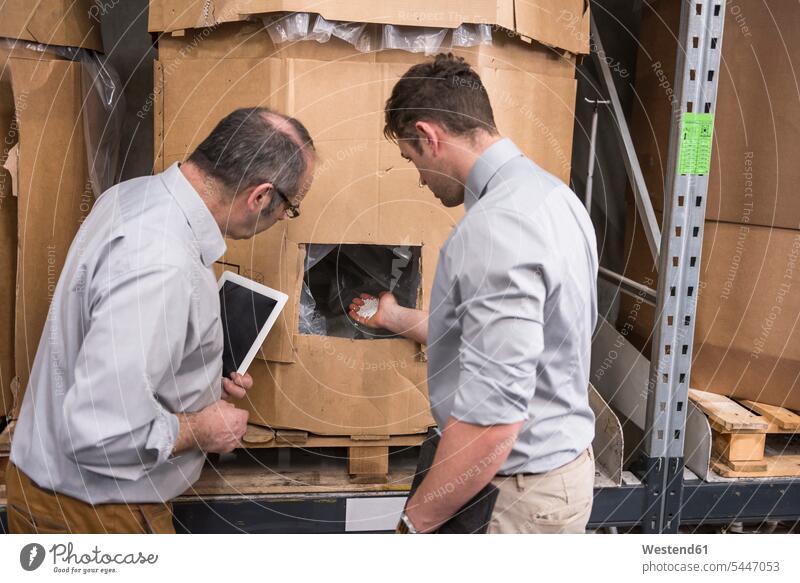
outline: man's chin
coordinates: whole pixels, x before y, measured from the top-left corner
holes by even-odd
[[[447,197],[438,195],[434,193],[434,196],[441,202],[444,207],[450,208],[458,206],[463,203],[463,197]]]

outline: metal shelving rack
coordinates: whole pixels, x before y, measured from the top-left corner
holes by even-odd
[[[601,41],[593,22],[594,60],[613,110],[623,157],[639,215],[643,218],[647,240],[659,273],[658,290],[650,290],[608,270],[603,270],[602,276],[618,284],[621,291],[642,297],[656,307],[647,398],[642,485],[597,489],[591,526],[640,526],[644,532],[677,532],[680,525],[800,519],[800,479],[741,480],[734,482],[707,482],[697,479],[686,480],[684,469],[684,445],[699,276],[708,183],[708,174],[679,173],[679,162],[687,113],[715,114],[726,0],[682,0],[682,5],[674,84],[674,95],[667,165],[672,171],[666,179],[663,228],[660,232],[610,70],[605,60]]]

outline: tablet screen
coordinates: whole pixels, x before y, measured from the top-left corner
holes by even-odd
[[[224,338],[223,361],[223,375],[228,378],[230,373],[238,370],[247,357],[265,324],[278,304],[277,300],[231,281],[225,281],[220,289],[221,315]]]

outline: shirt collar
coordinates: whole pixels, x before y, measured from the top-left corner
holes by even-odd
[[[179,163],[176,162],[160,175],[162,180],[184,214],[193,233],[200,251],[202,263],[208,268],[226,252],[226,243],[213,216],[201,197],[179,169]]]
[[[485,150],[472,167],[468,176],[465,188],[465,207],[467,211],[481,198],[489,182],[504,165],[514,158],[523,154],[510,139],[506,138],[495,143]]]

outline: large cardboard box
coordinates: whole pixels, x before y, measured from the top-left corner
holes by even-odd
[[[796,291],[800,283],[800,231],[706,220],[701,264],[691,381],[693,388],[800,410],[800,294]],[[637,298],[623,295],[617,327],[638,347],[649,356],[655,309]],[[641,283],[656,287],[658,276],[653,268],[641,221],[630,220],[627,234],[628,262],[627,276]],[[629,207],[629,218],[633,219],[634,209]]]
[[[714,129],[714,139],[707,205],[707,218],[711,220],[795,229],[800,228],[800,198],[796,194],[796,186],[800,181],[800,165],[796,162],[800,148],[800,103],[794,71],[800,61],[800,6],[792,0],[775,0],[767,5],[757,0],[727,2]],[[635,88],[637,95],[631,117],[631,125],[638,155],[648,189],[658,210],[663,210],[663,187],[666,174],[667,151],[681,2],[657,0],[643,5]]]
[[[13,415],[21,403],[22,394],[12,394],[12,387],[25,387],[46,318],[51,297],[72,238],[94,199],[87,178],[86,150],[83,137],[81,77],[80,64],[62,59],[53,53],[25,47],[24,42],[12,48],[5,39],[0,46],[0,202],[0,283],[4,300],[0,313],[0,416]],[[4,3],[0,20],[0,36],[61,45],[98,49],[102,48],[98,23],[89,19],[90,0],[25,2],[15,0]]]
[[[417,173],[382,136],[384,103],[398,77],[426,56],[398,50],[361,53],[336,37],[323,44],[311,40],[274,45],[259,18],[275,10],[312,11],[329,20],[454,28],[465,22],[495,24],[493,44],[453,50],[476,66],[491,96],[499,129],[542,166],[567,181],[569,176],[576,85],[575,61],[588,50],[588,18],[583,2],[451,2],[447,1],[325,2],[282,1],[216,2],[212,12],[201,2],[156,0],[150,3],[150,30],[160,35],[154,98],[157,171],[186,157],[222,117],[237,107],[265,105],[299,118],[310,130],[320,157],[313,187],[303,203],[301,218],[280,224],[250,241],[229,241],[223,266],[287,292],[291,299],[251,369],[256,383],[246,403],[254,423],[321,434],[364,436],[417,433],[431,426],[423,349],[411,341],[399,338],[357,339],[299,333],[299,317],[308,245],[340,244],[387,245],[413,249],[421,255],[417,307],[429,309],[430,290],[440,247],[463,211],[443,208],[418,182]]]
[[[14,320],[17,240],[17,202],[14,196],[9,174],[4,167],[7,162],[10,146],[4,139],[0,144],[0,296],[2,300],[0,307],[0,416],[5,416],[13,407],[11,387],[14,376]],[[3,136],[9,136],[12,130],[13,116],[13,100],[5,98],[11,94],[10,82],[4,75],[0,75],[0,130]]]

